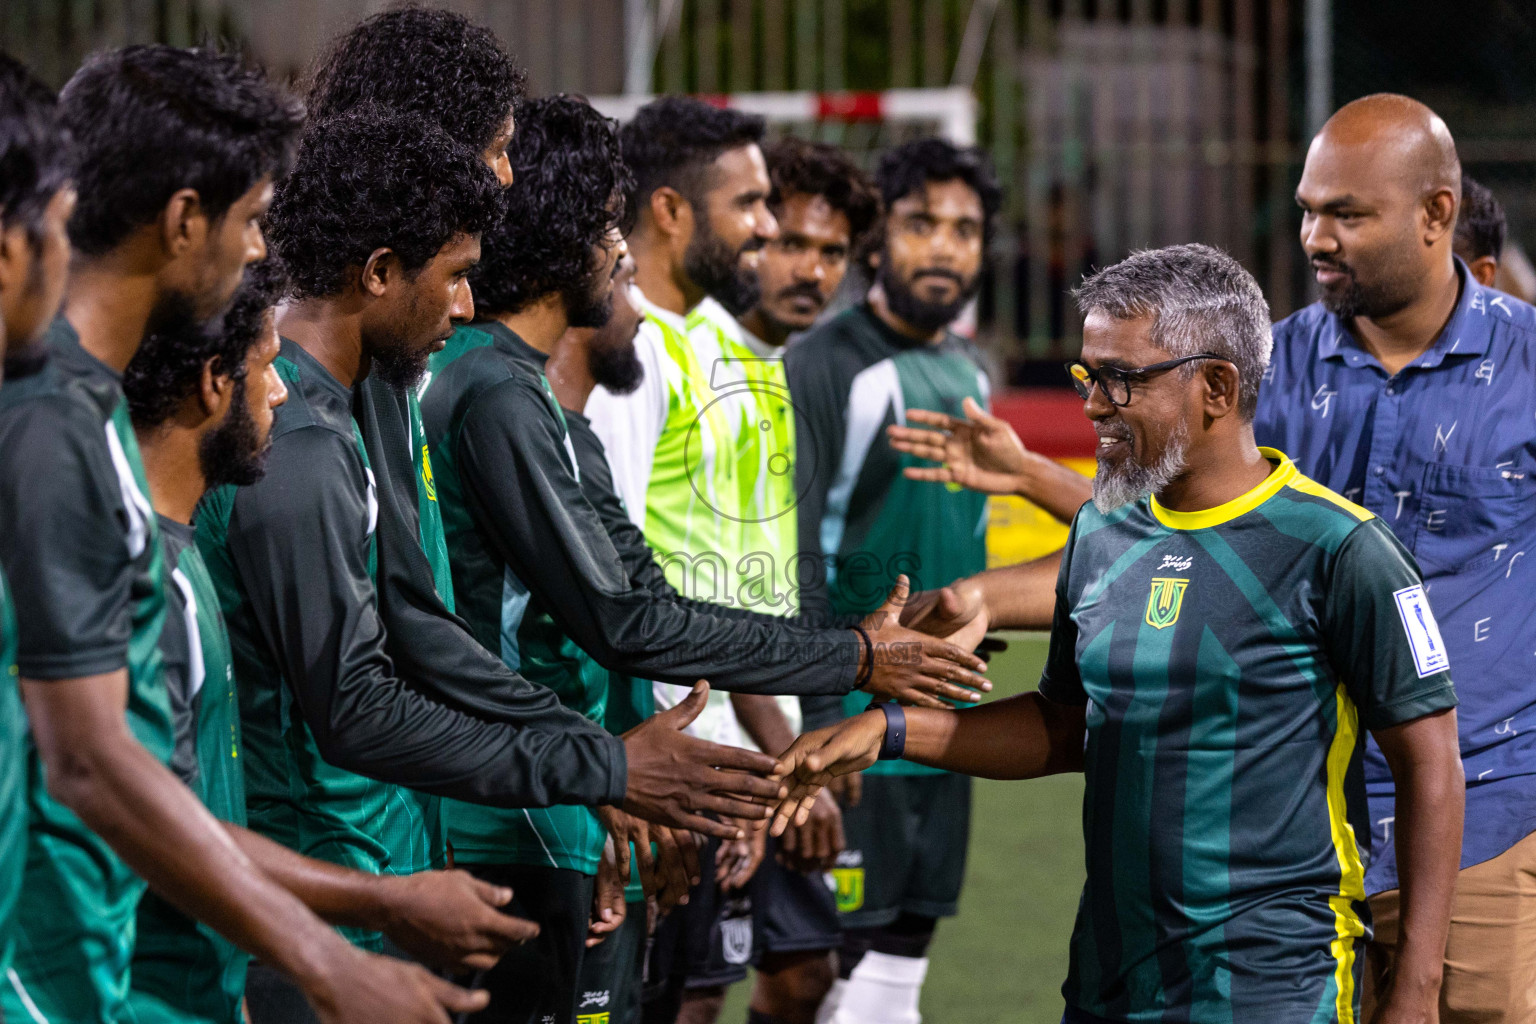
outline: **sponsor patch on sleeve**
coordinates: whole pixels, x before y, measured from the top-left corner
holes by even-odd
[[[1422,678],[1448,668],[1448,658],[1438,625],[1432,613],[1422,584],[1394,591],[1394,596],[1409,643],[1414,655],[1418,676]]]

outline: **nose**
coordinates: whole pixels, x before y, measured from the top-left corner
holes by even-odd
[[[775,217],[765,202],[759,204],[759,210],[754,227],[754,234],[765,242],[771,241],[777,238],[779,234],[779,226]]]
[[[1304,250],[1310,256],[1335,254],[1339,249],[1338,240],[1327,225],[1328,218],[1315,216],[1303,217],[1301,240]]]
[[[266,258],[268,250],[263,231],[259,225],[253,225],[254,236],[248,248],[246,263],[249,264],[258,262]]]
[[[1096,382],[1090,385],[1088,397],[1084,401],[1084,415],[1093,422],[1097,422],[1108,419],[1115,414],[1116,408],[1107,398],[1102,389]]]
[[[455,323],[467,323],[474,319],[474,302],[471,288],[468,280],[460,280],[454,289],[453,300],[450,309],[450,319]]]
[[[288,391],[280,375],[273,372],[272,376],[275,387],[269,389],[269,406],[274,409],[284,404],[288,397]]]

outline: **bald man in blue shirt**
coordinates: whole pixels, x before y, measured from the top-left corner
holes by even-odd
[[[1536,1020],[1536,770],[1536,308],[1479,284],[1452,250],[1462,174],[1451,134],[1432,110],[1407,97],[1377,94],[1341,107],[1312,142],[1296,197],[1303,213],[1301,239],[1320,286],[1321,300],[1274,326],[1274,357],[1263,382],[1255,428],[1258,443],[1286,450],[1304,473],[1376,513],[1415,555],[1449,655],[1460,700],[1459,731],[1467,788],[1463,852],[1441,990],[1441,1023]],[[1368,962],[1364,1019],[1370,1019],[1372,989],[1390,977],[1398,928],[1398,865],[1394,856],[1395,790],[1381,752],[1371,745],[1365,767],[1376,856],[1365,875],[1376,931]]]

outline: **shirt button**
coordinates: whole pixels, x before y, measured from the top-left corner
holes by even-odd
[[[1372,471],[1375,476],[1379,477],[1383,475],[1385,471],[1385,467],[1377,464]]]
[[[1386,394],[1393,397],[1396,393],[1395,385],[1388,385],[1386,388]]]

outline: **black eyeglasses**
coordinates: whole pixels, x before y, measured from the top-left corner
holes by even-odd
[[[1121,408],[1130,402],[1132,384],[1142,384],[1150,376],[1192,361],[1206,359],[1226,359],[1213,353],[1201,353],[1130,369],[1106,365],[1094,370],[1080,361],[1069,361],[1064,365],[1079,395],[1085,400],[1089,398],[1095,384],[1113,405]]]

